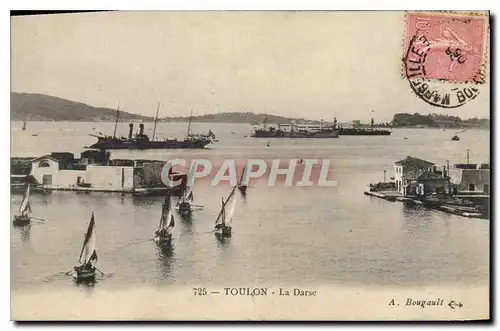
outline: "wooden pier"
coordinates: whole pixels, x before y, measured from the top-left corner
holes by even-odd
[[[387,200],[388,201],[394,202],[394,201],[403,196],[397,191],[365,191],[364,194],[367,195],[376,197]]]
[[[408,197],[402,196],[399,192],[395,191],[365,191],[364,194],[367,195],[372,196],[393,202],[397,201],[407,203],[412,203],[416,205],[421,205],[427,208],[441,211],[447,213],[465,217],[474,218],[485,218],[484,214],[479,212],[476,207],[471,207],[456,205],[448,205],[445,203],[441,204],[429,203],[420,199],[416,197]],[[456,196],[462,198],[465,196]]]

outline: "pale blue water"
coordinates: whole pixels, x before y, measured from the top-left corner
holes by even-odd
[[[162,198],[141,198],[103,193],[79,194],[72,192],[55,192],[49,195],[32,195],[33,215],[47,220],[45,224],[35,223],[26,229],[11,228],[11,284],[13,289],[49,287],[77,288],[71,278],[57,274],[69,270],[76,263],[90,215],[95,211],[98,241],[99,268],[109,275],[99,280],[94,291],[110,288],[127,288],[138,284],[156,286],[210,284],[251,286],[268,284],[280,285],[289,283],[391,285],[412,286],[456,283],[487,284],[489,277],[489,220],[470,219],[421,208],[409,208],[400,203],[393,203],[362,195],[367,182],[383,180],[383,171],[387,169],[387,178],[393,175],[393,163],[409,155],[444,165],[448,159],[451,164],[465,161],[466,150],[470,149],[471,162],[484,163],[489,161],[489,131],[469,130],[461,134],[461,141],[451,142],[455,130],[421,129],[395,129],[389,137],[341,137],[337,139],[299,140],[271,140],[271,147],[265,147],[269,139],[249,138],[251,126],[239,124],[193,124],[193,130],[201,132],[213,130],[221,142],[211,150],[122,152],[113,152],[112,157],[160,158],[165,160],[177,157],[210,159],[220,163],[224,158],[306,158],[331,159],[331,175],[339,184],[335,187],[268,187],[261,182],[249,189],[247,199],[239,199],[236,207],[233,238],[222,245],[210,232],[220,207],[220,199],[230,191],[227,185],[211,187],[206,180],[195,186],[195,199],[205,208],[194,212],[192,221],[184,221],[177,216],[172,252],[160,252],[150,239],[158,223]],[[12,156],[38,156],[45,153],[69,151],[78,153],[95,140],[86,134],[94,132],[112,133],[114,123],[51,123],[29,122],[27,131],[20,131],[21,123],[12,123]],[[157,129],[160,135],[183,136],[187,128],[186,124],[162,124]],[[11,212],[16,212],[21,201],[21,195],[12,195]],[[129,127],[123,122],[119,127],[119,135],[126,135]]]

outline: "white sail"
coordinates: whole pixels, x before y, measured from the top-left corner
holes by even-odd
[[[222,199],[222,206],[218,216],[215,223],[216,225],[221,223],[224,224],[225,214],[225,202],[223,197]]]
[[[19,213],[22,215],[27,215],[31,213],[31,209],[29,199],[30,201],[30,186],[29,183],[26,191],[25,191],[22,202],[19,209]]]
[[[193,201],[193,195],[194,179],[193,182],[193,186],[187,185],[183,193],[182,200],[185,201]],[[191,178],[194,178],[196,170],[196,164],[192,164],[194,165],[190,168],[190,171],[188,175],[188,183],[190,182]]]
[[[161,219],[160,221],[159,230],[165,229],[169,230],[174,227],[175,223],[171,206],[172,206],[170,193],[165,199],[163,206]]]
[[[238,194],[234,194],[230,197],[230,201],[226,202],[226,206],[228,207],[228,211],[226,214],[225,222],[227,225],[231,225],[234,214],[236,203],[237,198]]]
[[[83,245],[82,250],[80,256],[79,262],[84,264],[90,262],[97,260],[96,247],[95,221],[94,214],[93,212],[92,215],[87,232],[85,236]]]
[[[168,231],[171,227],[170,226],[172,222],[173,218],[173,214],[171,208],[170,208],[167,213],[165,217],[164,224],[164,229],[165,227]]]
[[[173,214],[170,213],[170,219],[167,226],[167,230],[168,230],[172,229],[175,225],[175,222]]]
[[[216,220],[216,225],[220,223],[223,224],[230,224],[231,221],[234,213],[235,206],[236,200],[234,192],[235,192],[236,186],[235,186],[231,192],[226,200],[224,202],[224,198],[222,198],[222,205],[221,210]]]

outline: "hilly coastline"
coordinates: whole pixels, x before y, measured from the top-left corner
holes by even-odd
[[[100,107],[93,107],[86,104],[65,99],[42,94],[30,93],[21,93],[11,92],[11,121],[20,121],[24,120],[25,116],[28,121],[83,121],[87,122],[100,121],[115,121],[116,117],[116,109]],[[154,118],[135,114],[124,111],[120,111],[120,116],[121,120],[154,120]]]
[[[11,121],[20,121],[24,120],[25,116],[28,121],[74,121],[91,122],[116,121],[116,109],[100,107],[93,107],[86,104],[65,99],[41,94],[29,93],[21,93],[11,92]],[[258,114],[251,112],[223,112],[221,113],[192,116],[192,122],[242,123],[253,123],[262,122],[266,116],[265,114]],[[134,121],[154,122],[154,117],[144,116],[121,110],[120,111],[119,122]],[[314,121],[302,119],[297,119],[273,115],[267,115],[267,123],[287,123],[294,119],[300,123],[313,123]],[[188,121],[189,117],[160,117],[159,122],[184,122]]]
[[[21,121],[25,119],[29,121],[60,121],[103,122],[116,120],[116,109],[100,107],[95,107],[82,103],[43,94],[11,92],[11,121]],[[399,113],[394,115],[393,120],[387,123],[375,123],[374,127],[439,127],[458,128],[462,127],[489,128],[490,120],[486,118],[480,118],[462,119],[458,117],[442,114],[436,114],[422,115],[418,113]],[[320,122],[301,118],[293,118],[267,114],[248,112],[222,112],[213,114],[197,115],[192,117],[192,122],[235,123],[257,124],[267,120],[267,124],[281,124],[293,122],[299,123],[318,123]],[[154,122],[154,117],[138,115],[132,112],[120,110],[119,122],[135,122],[139,121]],[[160,117],[159,122],[187,122],[190,117]],[[369,126],[369,124],[357,124],[363,127]]]

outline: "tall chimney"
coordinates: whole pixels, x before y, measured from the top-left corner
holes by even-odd
[[[141,123],[140,122],[139,127],[140,128],[139,133],[141,135],[143,135],[144,131],[144,125],[145,124]]]
[[[132,138],[133,130],[133,123],[130,123],[129,126],[129,133],[128,138],[130,139]]]

